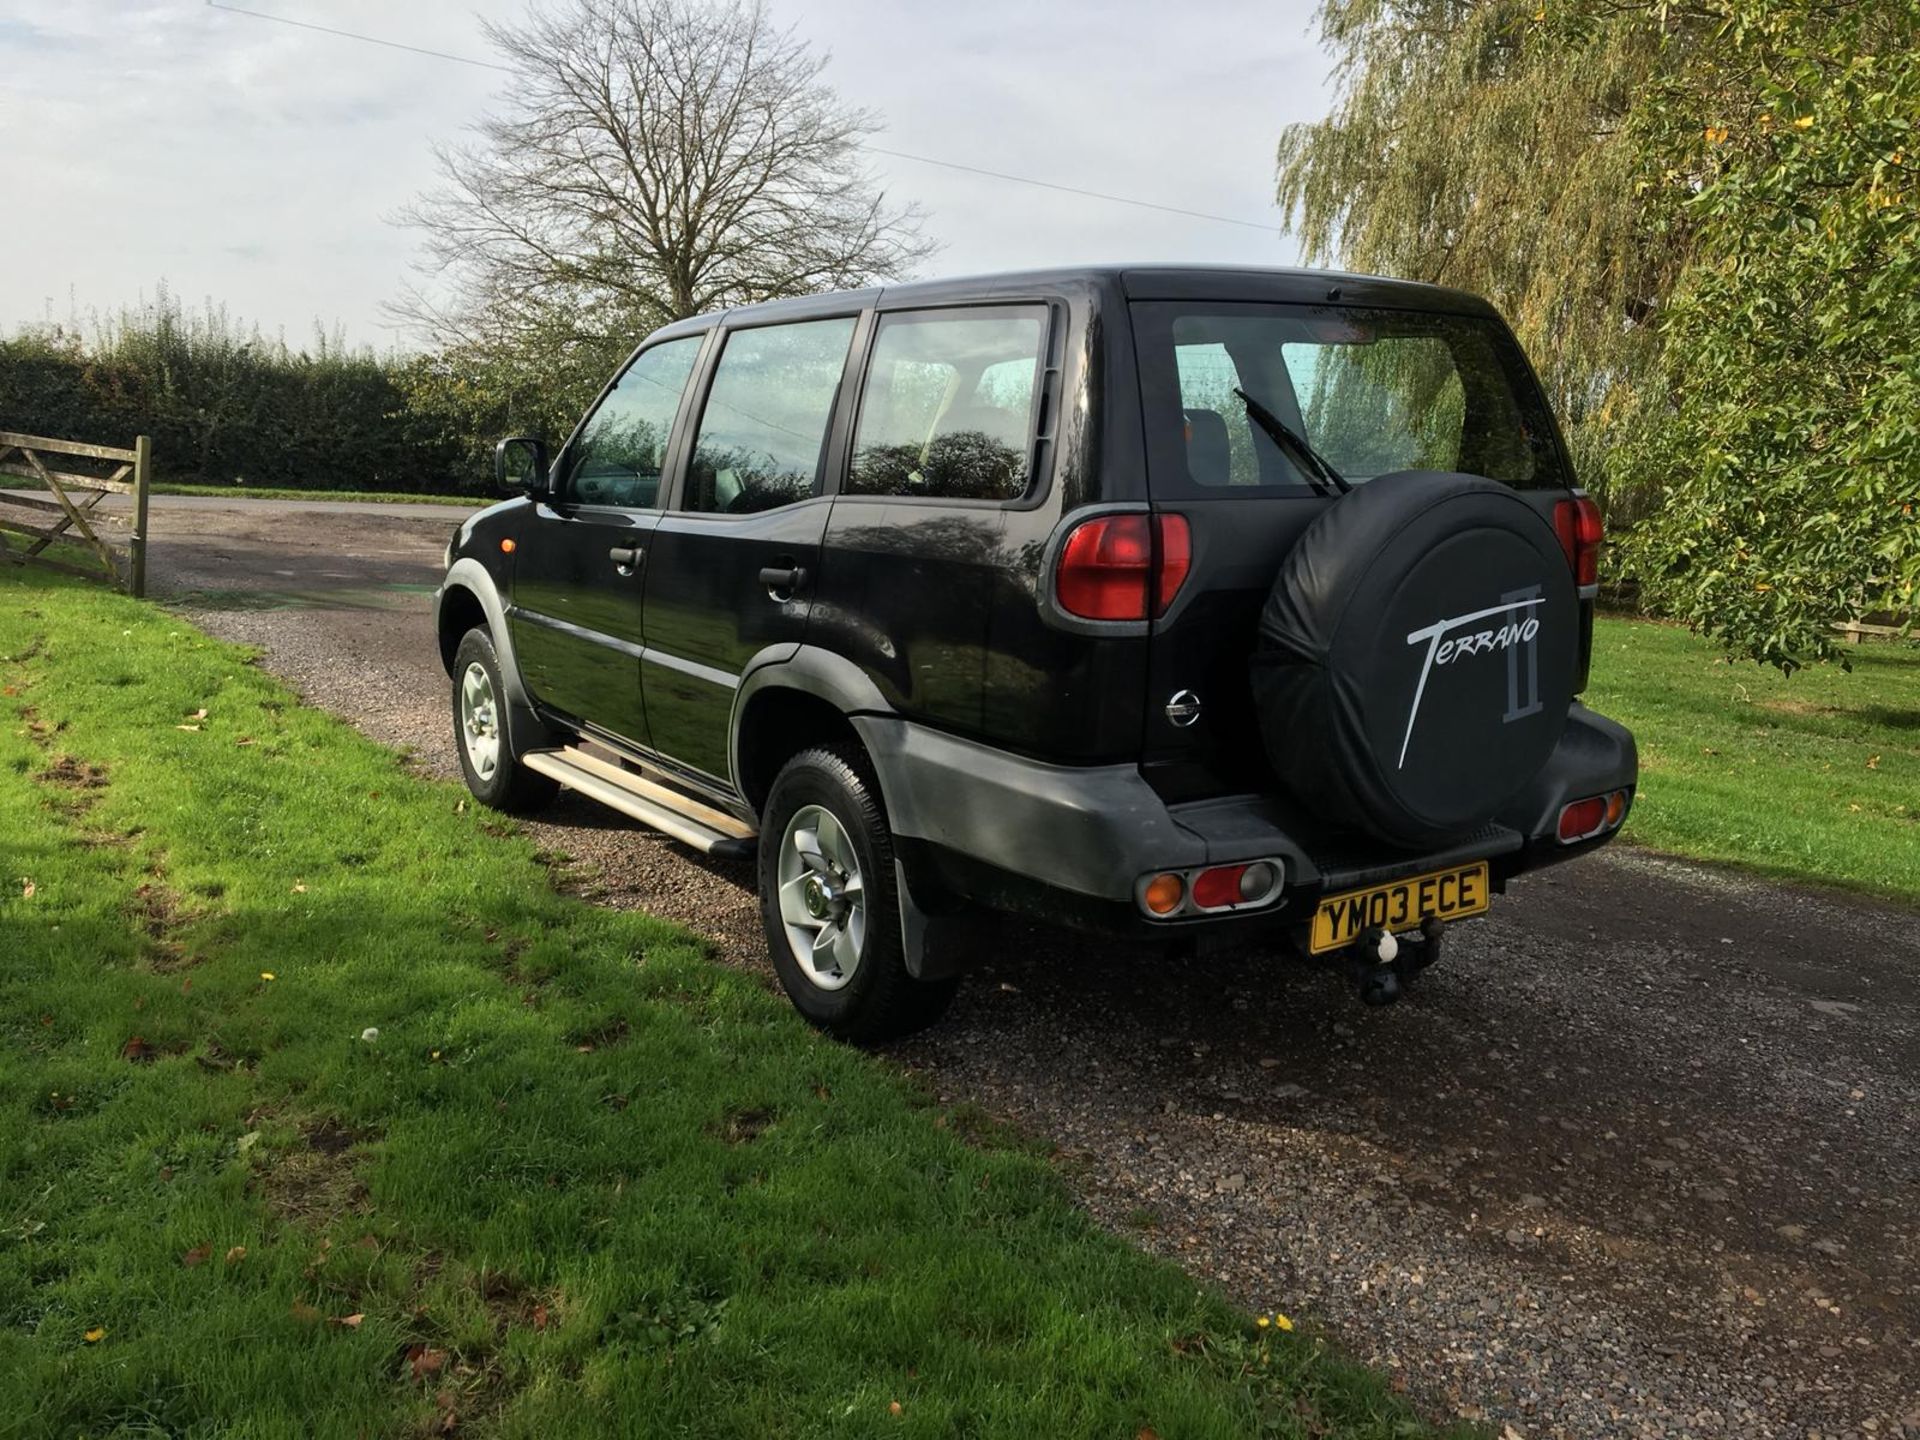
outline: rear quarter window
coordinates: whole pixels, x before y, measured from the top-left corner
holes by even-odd
[[[880,318],[861,394],[845,495],[966,500],[1013,500],[1025,495],[1031,481],[1034,417],[1048,316],[1044,306],[887,313]]]

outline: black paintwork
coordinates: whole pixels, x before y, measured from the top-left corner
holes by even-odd
[[[1328,502],[1322,498],[1222,495],[1169,502],[1192,524],[1195,568],[1173,611],[1152,627],[1065,627],[1043,604],[1049,542],[1087,506],[1152,507],[1131,306],[1159,301],[1204,300],[1362,305],[1499,318],[1479,298],[1436,287],[1326,272],[1112,266],[921,283],[785,302],[682,321],[653,335],[639,349],[691,334],[706,338],[678,413],[654,510],[594,509],[548,489],[486,510],[462,528],[453,555],[480,560],[505,604],[521,678],[542,722],[588,734],[672,772],[709,797],[751,814],[729,754],[744,674],[810,647],[844,658],[866,675],[885,713],[1056,767],[1132,764],[1166,803],[1270,789],[1245,674],[1259,608],[1291,543]],[[857,399],[877,315],[896,310],[1014,304],[1045,305],[1052,318],[1029,495],[1006,502],[840,496]],[[682,512],[691,440],[728,328],[843,315],[859,317],[811,500],[747,517]],[[1164,715],[1165,699],[1183,688],[1207,697],[1203,723],[1180,731]],[[802,572],[788,589],[761,583],[767,570]],[[554,457],[551,476],[564,475],[577,432]],[[1546,513],[1565,491],[1528,495]],[[611,550],[637,550],[631,567],[614,563]]]

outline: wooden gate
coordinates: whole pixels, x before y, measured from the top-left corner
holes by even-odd
[[[39,482],[51,498],[13,493],[0,496],[0,506],[50,512],[53,518],[47,526],[34,525],[0,515],[0,531],[30,536],[32,543],[22,548],[0,532],[0,560],[48,568],[89,578],[105,578],[140,598],[145,593],[151,437],[139,436],[131,450],[0,431],[0,474]],[[106,517],[95,508],[107,492],[133,497],[132,525],[123,568],[121,552],[102,539],[94,523]],[[44,554],[57,541],[91,550],[98,561],[98,569],[74,564]],[[45,456],[61,457],[70,468],[76,459],[84,469],[54,468],[46,462]],[[85,468],[105,473],[84,473]]]

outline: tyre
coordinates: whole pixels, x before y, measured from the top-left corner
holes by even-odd
[[[455,744],[464,780],[471,793],[486,806],[508,813],[526,814],[552,803],[561,788],[556,780],[527,769],[516,760],[508,735],[506,693],[499,661],[487,630],[476,626],[463,637],[457,649],[452,673],[451,702]]]
[[[758,857],[758,878],[763,922],[774,967],[793,1004],[811,1023],[840,1039],[867,1045],[908,1034],[934,1023],[946,1009],[958,987],[957,979],[920,982],[907,971],[903,952],[892,840],[878,791],[861,751],[848,746],[811,748],[792,758],[776,777],[765,808]]]

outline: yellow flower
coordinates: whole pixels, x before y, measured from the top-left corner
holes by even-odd
[[[1294,1328],[1293,1322],[1288,1317],[1283,1314],[1276,1314],[1274,1318],[1274,1322],[1280,1330],[1291,1332]]]
[[[264,971],[259,974],[262,981],[272,982],[278,977],[272,972],[268,971]]]
[[[90,1344],[96,1344],[106,1336],[107,1330],[103,1327],[96,1327],[86,1331],[83,1336],[85,1343]]]
[[[1809,115],[1796,118],[1793,123],[1795,128],[1804,130],[1812,127],[1815,122],[1814,117]]]
[[[1256,1323],[1260,1328],[1268,1328],[1271,1323],[1269,1317],[1263,1315],[1257,1318]]]

